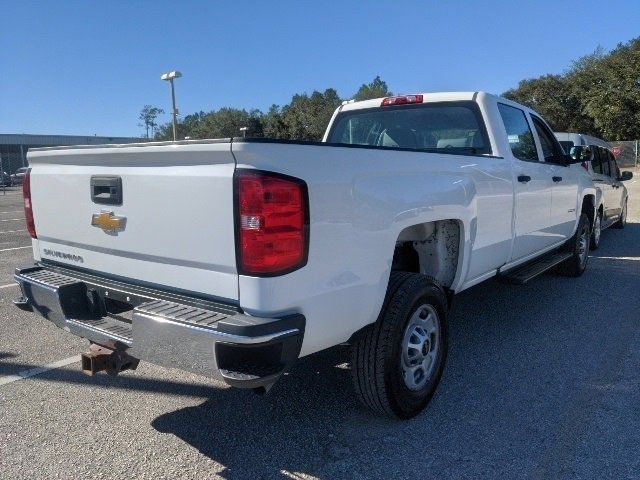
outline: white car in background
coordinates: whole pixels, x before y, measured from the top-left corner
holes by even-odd
[[[599,245],[601,231],[611,226],[623,229],[626,223],[627,211],[628,192],[623,182],[632,178],[632,172],[621,172],[618,166],[610,145],[605,141],[595,137],[577,133],[555,132],[556,136],[566,153],[573,151],[573,156],[582,155],[585,159],[581,167],[586,169],[591,176],[598,192],[599,202],[598,212],[592,230],[591,249],[596,250]],[[580,168],[577,164],[572,168]],[[579,147],[578,152],[574,147]]]
[[[17,169],[15,173],[11,176],[13,185],[22,185],[23,181],[25,175],[29,169],[29,167],[22,167]]]

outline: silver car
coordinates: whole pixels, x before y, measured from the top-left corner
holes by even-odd
[[[621,172],[618,166],[610,145],[602,139],[578,133],[554,132],[566,153],[570,153],[573,147],[580,147],[585,160],[581,165],[572,166],[576,168],[584,168],[591,176],[601,198],[599,210],[592,230],[591,249],[597,249],[600,241],[601,231],[609,227],[622,228],[626,225],[628,193],[626,187],[623,182],[629,180],[633,177],[633,173],[628,171]]]

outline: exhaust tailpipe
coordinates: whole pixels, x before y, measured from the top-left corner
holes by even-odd
[[[127,370],[135,370],[139,364],[139,360],[129,355],[124,351],[114,350],[95,344],[91,344],[88,352],[81,354],[81,363],[83,373],[92,376],[99,372],[104,371],[109,375],[115,376],[122,371]]]

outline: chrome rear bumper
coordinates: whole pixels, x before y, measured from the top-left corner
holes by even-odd
[[[298,357],[303,339],[305,318],[298,314],[277,318],[252,317],[239,312],[236,306],[136,285],[87,273],[50,265],[32,265],[16,269],[14,278],[21,288],[23,297],[15,302],[20,308],[37,312],[64,330],[111,349],[126,351],[128,355],[160,366],[177,368],[202,375],[218,378],[235,387],[246,388],[268,387],[286,371]]]

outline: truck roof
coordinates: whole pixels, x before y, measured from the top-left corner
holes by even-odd
[[[572,141],[576,145],[596,145],[611,149],[611,145],[606,142],[606,141],[599,138],[584,134],[573,132],[554,132],[555,136],[561,141]]]
[[[423,95],[423,103],[451,101],[467,101],[474,100],[479,96],[490,97],[496,100],[504,101],[506,103],[515,103],[507,99],[482,91],[464,91],[460,92],[415,92],[405,95]],[[380,97],[378,98],[361,101],[355,101],[351,100],[345,103],[340,107],[340,111],[347,111],[379,107],[384,99],[389,97]],[[396,96],[402,96],[406,94],[400,94]]]

